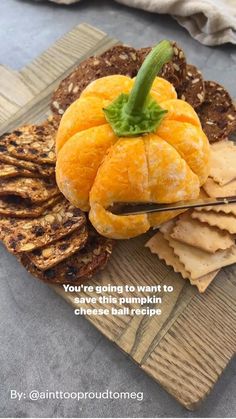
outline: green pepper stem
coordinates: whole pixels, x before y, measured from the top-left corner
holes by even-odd
[[[171,60],[173,53],[173,47],[169,41],[164,40],[155,47],[146,58],[139,71],[130,94],[121,94],[109,105],[103,110],[108,123],[110,124],[115,134],[119,137],[131,137],[156,131],[167,111],[161,108],[154,98],[148,97],[154,80],[156,76],[160,71],[164,64]]]
[[[146,100],[148,96],[156,76],[160,71],[165,63],[171,60],[173,53],[173,49],[169,41],[164,40],[154,47],[145,60],[139,71],[135,81],[135,83],[130,93],[128,103],[126,104],[125,111],[127,115],[134,116],[141,113],[145,106]]]

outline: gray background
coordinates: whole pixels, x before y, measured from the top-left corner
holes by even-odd
[[[158,385],[154,382],[84,319],[74,316],[72,308],[43,284],[31,278],[12,256],[1,246],[0,275],[0,342],[0,417],[27,417],[236,417],[235,389],[236,385],[236,362],[231,362],[211,394],[198,411],[194,413],[189,412],[184,409]],[[127,43],[137,46],[149,45],[164,37],[175,39],[182,44],[190,61],[196,64],[203,70],[205,77],[215,79],[226,85],[236,98],[236,48],[229,45],[221,47],[207,48],[194,41],[173,19],[167,16],[158,16],[120,6],[111,0],[88,1],[69,7],[38,2],[19,0],[0,0],[0,63],[18,69],[30,61],[63,34],[80,22],[87,22],[96,26]],[[95,390],[99,391],[107,389],[114,391],[144,391],[144,402],[132,401],[93,401],[80,402],[63,400],[53,401],[25,401],[18,402],[9,399],[10,388],[26,392],[35,389],[42,390],[82,391]]]

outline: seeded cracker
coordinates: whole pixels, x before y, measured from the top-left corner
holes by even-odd
[[[56,265],[56,266],[45,271],[40,270],[35,267],[26,254],[20,256],[21,262],[32,275],[46,282],[53,284],[80,284],[92,276],[100,270],[104,268],[112,251],[112,242],[104,237],[98,235],[98,234],[94,232],[89,234],[89,240],[85,247],[77,252],[75,254],[64,261]]]
[[[215,82],[211,81],[205,81],[205,101],[197,110],[204,131],[208,138],[210,142],[214,142],[219,141],[223,139],[227,139],[228,136],[236,130],[236,110],[231,98],[229,94],[224,87]]]
[[[105,61],[107,65],[116,69],[117,74],[122,74],[131,77],[131,78],[136,76],[141,65],[140,64],[139,54],[137,53],[140,51],[135,49],[135,48],[123,45],[116,45],[103,53],[101,56]]]
[[[33,172],[28,171],[30,170],[25,169],[9,164],[0,162],[0,180],[3,179],[19,176],[30,177],[34,176]]]
[[[88,84],[96,79],[110,75],[117,74],[125,75],[131,77],[135,77],[147,54],[150,52],[151,48],[144,48],[137,50],[131,47],[120,45],[118,45],[111,48],[100,56],[91,57],[84,61],[67,77],[62,81],[54,93],[52,99],[51,108],[55,116],[56,115],[62,115],[72,102],[79,98],[82,91],[86,88]],[[163,68],[161,76],[173,83],[175,87],[181,83],[185,75],[186,67],[186,61],[183,51],[173,42],[174,50],[173,62],[166,64]]]
[[[127,75],[132,77],[137,74],[139,67],[139,62],[137,58],[136,50],[134,48],[122,46],[122,45],[113,47],[100,56],[91,57],[82,62],[71,74],[62,81],[53,95],[51,106],[53,113],[58,115],[62,115],[70,104],[80,97],[80,95],[87,85],[96,79],[107,76],[117,74]]]
[[[175,89],[176,88],[182,83],[185,78],[186,72],[186,61],[184,53],[182,49],[174,42],[172,42],[174,54],[172,60],[163,66],[163,68],[159,75],[159,76],[164,78],[174,85]],[[138,49],[140,56],[141,59],[140,66],[148,54],[151,50],[150,46],[147,48],[143,48],[139,50]]]
[[[58,189],[54,180],[39,178],[40,179],[34,178],[28,178],[16,177],[18,178],[9,179],[0,181],[0,196],[9,195],[14,195],[19,196],[23,198],[29,199],[33,203],[39,203],[45,201],[50,198],[60,193]]]
[[[69,202],[63,199],[62,201],[58,203],[52,208],[47,210],[43,215],[38,218],[25,220],[13,218],[0,218],[0,237],[9,251],[13,253],[28,252],[58,240],[84,225],[86,220],[84,213],[70,204]]]
[[[217,252],[215,251],[229,248],[234,245],[234,237],[227,232],[211,226],[201,221],[204,221],[200,218],[194,220],[189,212],[181,216],[180,216],[175,225],[171,234],[171,238],[190,245],[201,249],[211,253]]]
[[[20,128],[9,135],[7,140],[8,144],[8,150],[11,155],[19,159],[35,162],[40,164],[48,163],[55,164],[56,160],[55,149],[55,142],[56,130],[52,122],[46,121],[40,125],[27,125]]]
[[[29,259],[35,266],[37,268],[43,271],[53,267],[64,260],[71,256],[78,251],[82,249],[85,245],[88,239],[88,231],[86,225],[75,231],[69,235],[45,247],[37,249],[31,252],[27,253]]]
[[[7,217],[22,218],[31,218],[38,217],[43,214],[46,209],[50,208],[55,205],[58,201],[62,199],[62,195],[58,195],[53,197],[42,203],[36,204],[32,204],[29,200],[16,196],[8,196],[0,198],[0,215]]]
[[[53,165],[49,164],[38,164],[34,162],[22,160],[12,156],[9,151],[8,137],[12,135],[10,134],[4,134],[4,135],[0,137],[0,162],[9,164],[26,169],[38,175],[36,176],[44,177],[48,177],[53,176],[55,172],[55,168]]]
[[[190,104],[195,108],[197,108],[204,102],[205,96],[205,90],[203,77],[201,72],[195,66],[191,65],[187,65],[186,71],[186,75],[182,83],[178,89],[178,97],[183,100],[184,100]]]

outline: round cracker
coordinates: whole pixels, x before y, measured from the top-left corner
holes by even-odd
[[[204,131],[208,138],[210,142],[214,142],[224,140],[222,139],[227,139],[230,134],[236,130],[236,109],[233,104],[232,99],[230,95],[225,88],[216,82],[212,81],[207,81],[204,83],[205,87],[205,101],[197,110]]]
[[[54,114],[62,116],[67,108],[77,99],[78,99],[87,85],[96,79],[110,75],[117,74],[125,75],[131,77],[135,77],[138,71],[147,55],[151,50],[151,48],[144,48],[137,50],[131,47],[121,45],[117,45],[109,49],[100,56],[91,57],[84,61],[67,77],[63,80],[55,91],[52,98],[51,107]],[[174,51],[173,60],[165,65],[160,75],[172,83],[176,88],[181,83],[185,75],[186,69],[186,61],[183,51],[173,41],[173,47]]]
[[[193,65],[188,64],[186,68],[186,75],[184,80],[177,90],[179,98],[186,101],[194,107],[192,108],[197,108],[204,102],[205,96],[205,89],[204,82],[202,74],[198,68]]]
[[[100,56],[91,57],[84,61],[66,78],[61,82],[58,88],[54,93],[52,99],[51,108],[54,114],[62,115],[70,104],[80,97],[81,93],[87,86],[90,83],[96,79],[107,76],[117,74],[128,75],[126,76],[134,77],[137,73],[139,66],[139,62],[135,48],[119,45],[111,48]]]
[[[159,75],[159,76],[164,78],[174,85],[176,89],[183,81],[185,77],[186,71],[186,61],[184,53],[182,49],[178,46],[176,42],[172,42],[173,50],[173,56],[172,60],[164,65]],[[147,48],[143,48],[139,50],[140,62],[140,66],[144,60],[151,50],[151,49],[152,48],[148,47]]]
[[[116,70],[117,74],[127,75],[132,78],[136,76],[138,71],[140,67],[140,62],[138,52],[135,48],[123,45],[116,45],[105,52],[101,56],[105,61],[108,66],[113,67],[114,71]]]

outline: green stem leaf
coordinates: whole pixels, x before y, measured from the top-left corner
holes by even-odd
[[[161,122],[164,116],[167,111],[161,108],[159,104],[153,99],[149,95],[153,82],[155,78],[162,68],[164,64],[171,60],[173,53],[171,42],[164,40],[154,47],[150,53],[146,58],[138,73],[133,87],[129,95],[125,94],[122,94],[106,108],[104,110],[105,115],[108,122],[112,127],[116,135],[120,137],[125,136],[134,136],[155,131]]]

